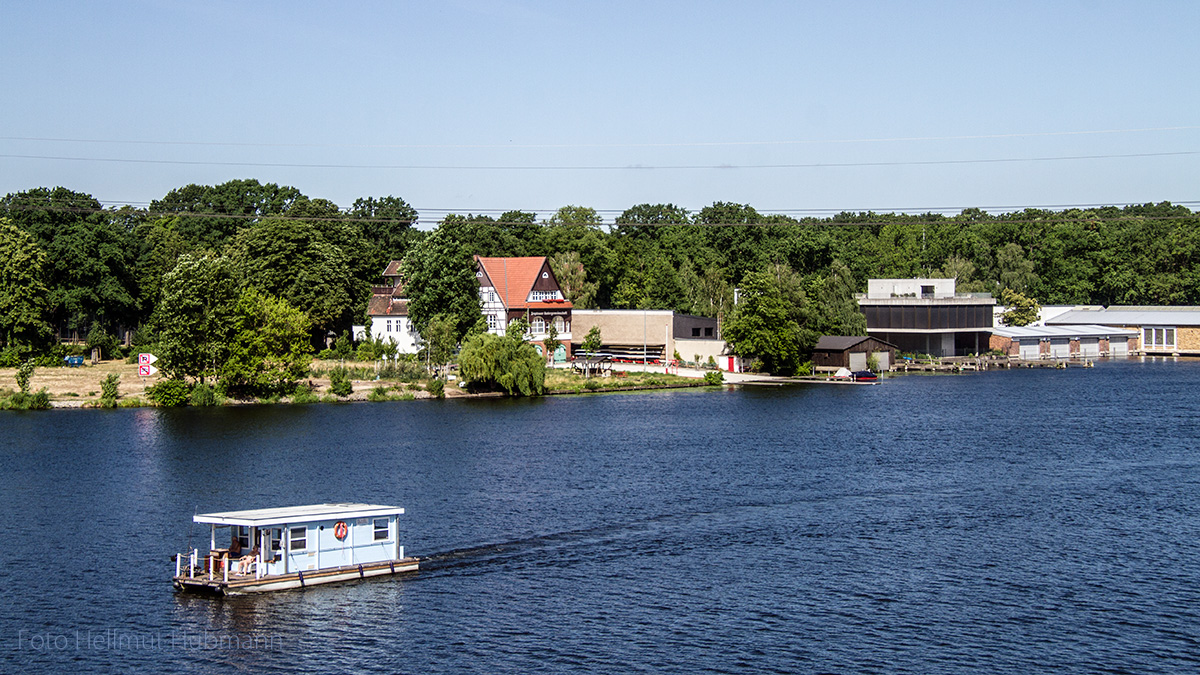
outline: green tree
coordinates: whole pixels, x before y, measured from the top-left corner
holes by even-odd
[[[314,328],[313,343],[321,343],[327,331],[337,332],[350,326],[369,293],[369,285],[352,274],[348,258],[342,248],[328,240],[316,226],[302,220],[269,218],[261,222],[244,227],[237,235],[232,243],[234,262],[244,278],[244,285],[278,297],[288,298],[288,302],[308,316]]]
[[[574,251],[553,254],[549,259],[550,266],[567,300],[579,308],[596,308],[595,301],[598,284],[588,281],[587,274],[578,252]]]
[[[348,213],[351,223],[362,243],[357,255],[363,259],[361,265],[374,271],[375,276],[380,274],[391,260],[402,260],[410,248],[420,240],[421,234],[415,227],[418,221],[418,212],[403,199],[389,195],[381,198],[366,197],[355,200]],[[357,253],[352,251],[352,257]]]
[[[184,239],[189,250],[202,249],[218,250],[243,226],[269,216],[285,215],[294,202],[303,195],[294,187],[260,183],[253,179],[242,179],[211,186],[191,184],[171,191],[160,200],[151,201],[150,212],[163,215],[178,215],[174,228]]]
[[[0,345],[6,346],[23,345],[34,347],[41,346],[49,340],[51,328],[44,318],[48,310],[46,301],[47,289],[44,280],[46,256],[33,236],[12,225],[6,218],[0,218]]]
[[[459,370],[472,389],[502,389],[510,395],[520,395],[527,396],[540,395],[544,392],[545,360],[530,344],[523,341],[514,329],[504,336],[485,333],[474,334],[466,339],[459,357]]]
[[[592,355],[598,353],[602,345],[602,336],[599,326],[593,326],[586,335],[581,345],[581,349],[585,354]]]
[[[1011,289],[1019,293],[1028,292],[1038,281],[1038,276],[1034,271],[1034,264],[1025,258],[1023,250],[1019,244],[1010,242],[999,249],[996,253],[996,262],[998,275],[997,282],[1001,289]]]
[[[21,193],[7,195],[0,203],[0,215],[7,215],[12,223],[35,237],[46,256],[47,319],[53,327],[84,333],[96,320],[113,329],[119,323],[133,320],[136,312],[135,284],[133,274],[134,245],[127,230],[113,221],[92,196],[60,188],[39,188]]]
[[[288,394],[295,388],[295,383],[307,374],[312,351],[309,339],[310,321],[303,313],[282,299],[249,288],[241,293],[234,311],[233,335],[228,356],[217,370],[227,392],[248,395]]]
[[[546,337],[542,340],[543,347],[547,361],[552,363],[556,351],[562,343],[558,338],[558,333],[552,321],[547,327]]]
[[[447,314],[438,314],[428,321],[425,329],[421,333],[424,346],[426,360],[431,367],[444,370],[453,357],[455,349],[459,342],[455,327],[455,317]]]
[[[830,267],[828,276],[818,282],[817,286],[816,301],[807,314],[809,319],[804,326],[816,336],[824,335],[867,336],[866,319],[859,306],[855,296],[858,286],[850,269],[840,261],[835,261]],[[807,356],[815,344],[814,339],[811,344],[805,344],[801,356]]]
[[[1036,300],[1025,295],[1009,289],[1004,289],[1000,296],[1001,304],[1007,308],[1002,317],[1003,323],[1008,326],[1026,326],[1036,321],[1039,317],[1040,307]]]
[[[116,373],[109,373],[101,384],[101,397],[99,402],[100,408],[113,408],[117,407],[117,399],[119,396],[119,389],[120,375]]]
[[[763,367],[770,373],[788,375],[793,374],[800,365],[801,329],[794,316],[795,311],[794,304],[785,299],[783,291],[769,271],[748,273],[742,285],[739,303],[724,326],[723,335],[735,354],[746,357],[755,357],[762,361]]]
[[[162,300],[156,309],[152,322],[155,331],[158,336],[162,370],[171,378],[193,377],[202,381],[215,376],[229,355],[235,333],[236,306],[239,298],[238,272],[229,258],[205,254],[183,254],[173,269],[164,276]]]
[[[588,207],[566,206],[559,209],[546,223],[543,238],[543,252],[551,256],[573,252],[578,254],[580,263],[586,271],[586,278],[595,284],[595,291],[587,301],[593,306],[606,306],[611,294],[613,279],[617,264],[617,258],[602,228],[602,220],[594,209]]]
[[[403,266],[409,298],[409,317],[418,332],[424,336],[430,319],[439,314],[447,314],[452,320],[456,342],[472,330],[481,330],[485,325],[479,302],[479,285],[475,274],[477,266],[468,242],[462,241],[454,224],[449,222],[450,227],[440,227],[415,247],[405,259]]]

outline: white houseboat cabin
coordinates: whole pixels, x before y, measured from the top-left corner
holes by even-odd
[[[376,576],[417,571],[418,559],[405,557],[399,534],[399,516],[405,512],[403,508],[382,505],[339,503],[194,515],[193,522],[210,525],[209,551],[203,554],[198,548],[177,556],[173,584],[177,590],[222,595],[231,595],[269,591]]]

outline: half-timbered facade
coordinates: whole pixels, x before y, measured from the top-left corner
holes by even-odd
[[[530,339],[540,351],[544,349],[543,341],[548,337],[549,329],[552,325],[561,344],[554,356],[556,361],[569,357],[571,337],[572,305],[565,297],[545,256],[498,258],[476,256],[481,308],[488,325],[488,331],[495,334],[504,334],[510,322],[523,318],[529,322]]]

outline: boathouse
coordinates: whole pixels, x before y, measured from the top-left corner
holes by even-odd
[[[1063,326],[995,327],[990,342],[991,350],[1001,352],[1010,357],[1023,360],[1116,357],[1127,356],[1137,345],[1138,331],[1093,324]]]
[[[812,359],[815,372],[835,372],[843,367],[852,371],[867,370],[869,359],[874,356],[879,372],[890,370],[896,359],[896,346],[888,342],[869,336],[821,336],[813,352]]]
[[[1200,355],[1200,306],[1111,306],[1107,308],[1081,308],[1066,312],[1046,321],[1047,326],[1077,327],[1081,325],[1095,324],[1126,329],[1136,332],[1129,351],[1149,355]]]

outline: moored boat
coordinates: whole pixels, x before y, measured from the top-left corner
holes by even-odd
[[[194,515],[193,522],[210,525],[209,550],[202,554],[198,547],[176,557],[173,586],[180,591],[220,595],[234,595],[272,591],[347,580],[417,571],[420,564],[416,558],[405,557],[399,534],[399,516],[405,512],[401,507],[350,503],[336,503],[203,514]],[[224,548],[218,547],[218,529],[227,529],[229,544]]]

